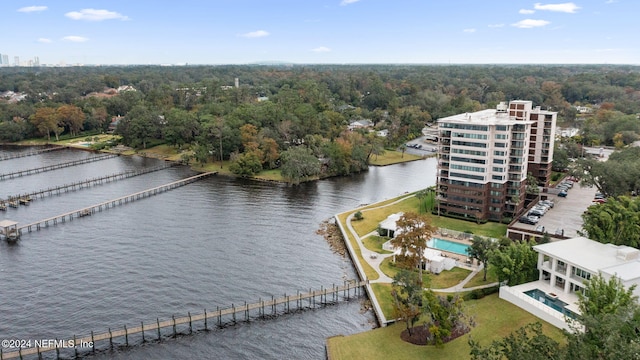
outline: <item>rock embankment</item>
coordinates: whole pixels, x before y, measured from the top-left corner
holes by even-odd
[[[339,228],[336,224],[334,218],[332,218],[322,222],[319,229],[316,232],[317,234],[322,235],[329,244],[331,249],[342,256],[346,256],[346,248],[342,234]]]

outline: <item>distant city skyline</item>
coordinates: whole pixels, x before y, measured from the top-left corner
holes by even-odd
[[[45,0],[32,2],[18,1],[0,2],[0,22],[12,32],[3,36],[0,53],[24,60],[39,58],[39,63],[51,65],[64,64],[118,65],[137,64],[245,64],[271,62],[322,64],[352,63],[357,64],[423,64],[435,63],[468,64],[640,64],[640,41],[635,34],[635,17],[640,9],[640,2],[633,0],[585,0],[543,3],[518,0],[477,1],[369,0],[235,0],[162,2],[111,0],[87,0],[80,3]]]

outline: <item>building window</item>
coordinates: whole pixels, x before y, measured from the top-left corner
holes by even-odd
[[[504,143],[495,143],[494,145],[495,147],[504,148],[506,147],[506,144]]]
[[[471,142],[461,141],[452,141],[452,144],[455,145],[460,146],[464,146],[479,147],[486,148],[488,144],[484,143]]]
[[[453,164],[449,167],[451,167],[451,169],[462,170],[466,171],[479,172],[483,173],[486,172],[486,169],[481,167],[476,167],[463,165]]]
[[[451,171],[450,176],[455,177],[463,178],[481,181],[484,181],[484,176],[474,175],[460,173],[452,172]]]
[[[493,163],[496,164],[504,164],[505,162],[505,160],[503,159],[493,159]]]
[[[492,168],[493,172],[505,172],[505,169],[500,167],[494,167]]]
[[[508,126],[506,125],[496,125],[496,130],[499,131],[508,131]]]
[[[497,156],[506,156],[506,152],[504,151],[494,151],[494,155]]]
[[[507,134],[495,134],[495,139],[507,140],[506,139],[508,138]]]
[[[496,175],[492,175],[492,180],[495,180],[500,181],[504,180],[504,176]]]

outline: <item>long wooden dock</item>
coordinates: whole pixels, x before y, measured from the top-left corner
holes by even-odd
[[[188,330],[191,334],[194,329],[194,323],[200,324],[204,330],[209,330],[211,325],[219,327],[228,324],[234,324],[238,321],[250,322],[252,318],[262,318],[275,317],[280,314],[289,312],[315,308],[319,306],[345,301],[362,296],[364,292],[360,291],[368,282],[351,280],[344,282],[343,286],[322,287],[318,290],[313,290],[303,293],[298,292],[294,295],[286,295],[276,298],[272,296],[268,301],[260,299],[256,302],[239,305],[232,305],[226,308],[218,308],[214,311],[209,312],[205,309],[203,313],[193,315],[189,312],[187,316],[177,317],[161,321],[157,319],[146,323],[142,322],[131,327],[124,326],[115,330],[109,328],[107,332],[97,333],[92,332],[90,335],[76,336],[66,340],[46,341],[35,347],[35,341],[28,347],[5,353],[0,352],[0,360],[19,358],[30,355],[37,355],[40,359],[42,353],[53,351],[59,356],[61,351],[72,351],[76,358],[80,353],[95,352],[97,343],[109,341],[109,346],[113,347],[114,339],[123,339],[126,346],[130,346],[129,335],[142,334],[142,342],[148,341],[145,334],[152,333],[155,340],[161,341],[162,337],[161,328],[172,328],[171,335],[175,337],[178,333],[177,326],[188,324]]]
[[[26,152],[10,154],[8,154],[0,156],[0,161],[8,160],[25,157],[37,155],[44,153],[49,152],[55,151],[67,148],[68,147],[62,146],[56,146],[54,147],[50,147],[43,149]]]
[[[73,220],[74,218],[88,216],[119,205],[125,204],[165,192],[194,182],[211,175],[216,174],[215,172],[207,172],[166,184],[138,192],[94,205],[55,216],[18,227],[18,231],[21,236],[25,229],[29,233],[35,230],[39,230],[43,227],[47,227],[51,225],[56,225],[60,222],[62,223]]]
[[[18,201],[21,199],[30,199],[43,198],[44,196],[59,195],[64,192],[68,192],[90,187],[96,185],[129,178],[157,171],[169,168],[176,165],[176,163],[170,162],[163,163],[163,165],[140,170],[127,171],[90,179],[79,181],[69,184],[62,185],[39,190],[28,193],[10,196],[5,199],[0,199],[0,204],[7,203],[14,201]]]
[[[87,158],[83,159],[60,163],[37,168],[35,168],[13,172],[12,173],[0,174],[0,180],[12,179],[12,178],[35,174],[59,169],[73,166],[109,159],[118,156],[114,154],[106,154]]]

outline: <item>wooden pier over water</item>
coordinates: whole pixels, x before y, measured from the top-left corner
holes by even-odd
[[[162,328],[172,328],[170,336],[176,337],[179,333],[177,327],[181,325],[188,325],[188,333],[191,334],[194,330],[194,323],[199,323],[205,331],[213,326],[222,327],[227,324],[234,324],[238,321],[250,322],[252,318],[264,319],[293,311],[312,309],[324,305],[337,303],[341,300],[349,301],[351,297],[357,298],[364,294],[361,290],[368,282],[351,280],[346,282],[341,286],[334,285],[330,288],[323,288],[303,293],[298,291],[296,295],[286,295],[276,298],[272,296],[270,300],[259,300],[253,303],[245,303],[237,306],[233,304],[226,308],[218,308],[214,311],[209,312],[205,309],[203,313],[184,316],[161,321],[157,319],[147,323],[142,322],[131,327],[124,326],[115,330],[109,328],[107,332],[99,333],[93,333],[80,337],[74,335],[71,339],[48,342],[43,346],[37,346],[33,343],[28,347],[13,351],[4,353],[0,349],[0,360],[19,358],[30,355],[37,355],[39,359],[44,352],[55,351],[59,359],[61,351],[73,352],[73,356],[78,357],[81,353],[96,352],[96,343],[109,341],[109,347],[113,347],[115,338],[123,340],[126,347],[130,345],[129,336],[139,334],[143,343],[152,340],[161,341],[163,336],[161,332]],[[149,332],[153,334],[152,338],[146,337]],[[294,301],[296,306],[291,306]]]
[[[62,146],[57,146],[55,147],[51,147],[43,149],[26,152],[14,154],[8,154],[0,156],[0,161],[8,160],[13,159],[31,156],[38,155],[43,153],[55,151],[67,148],[68,147]]]
[[[122,172],[105,176],[99,177],[62,185],[18,195],[10,196],[6,199],[0,199],[0,206],[5,203],[9,203],[13,201],[18,201],[21,199],[31,199],[42,198],[47,195],[59,195],[64,192],[74,191],[96,185],[129,178],[157,171],[169,168],[176,165],[176,163],[169,162],[160,166],[139,170],[135,170]]]
[[[118,156],[114,154],[109,154],[105,155],[101,155],[93,157],[50,165],[42,167],[30,169],[9,173],[4,174],[0,174],[0,180],[12,179],[12,178],[35,174],[59,169],[93,162],[109,159]]]
[[[35,230],[39,230],[43,227],[47,227],[50,225],[56,225],[60,222],[63,223],[68,220],[70,221],[77,217],[89,216],[95,213],[120,205],[128,203],[162,193],[194,182],[217,173],[213,172],[208,172],[152,188],[138,192],[115,199],[107,201],[87,207],[62,214],[32,223],[18,227],[18,232],[21,235],[25,229],[29,233]]]

